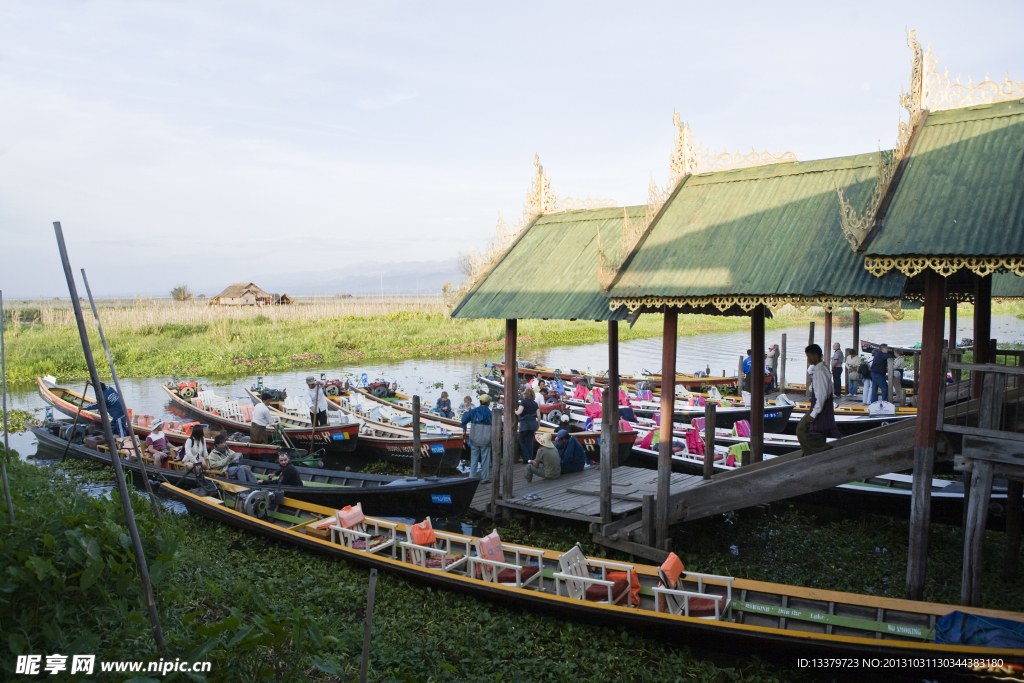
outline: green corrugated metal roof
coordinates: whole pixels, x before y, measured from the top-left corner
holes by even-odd
[[[1024,278],[1011,273],[998,273],[993,275],[992,286],[992,296],[999,298],[1024,298]]]
[[[618,247],[624,221],[624,209],[620,207],[552,214],[539,217],[520,237],[496,265],[464,298],[451,314],[458,318],[539,319],[563,319],[622,320],[628,314],[625,309],[609,310],[609,297],[602,293],[597,278],[597,231],[600,230],[602,244],[607,252]],[[647,207],[627,207],[631,221],[641,221]]]
[[[882,225],[864,251],[871,256],[923,255],[982,256],[1024,255],[1024,100],[930,113],[920,133]]]
[[[877,279],[863,268],[862,257],[854,253],[841,231],[837,183],[855,208],[863,210],[873,191],[878,159],[877,153],[817,161],[788,163],[690,176],[674,197],[627,264],[611,292],[612,298],[655,297],[697,297],[719,295],[813,295],[899,297],[906,278],[896,272]]]

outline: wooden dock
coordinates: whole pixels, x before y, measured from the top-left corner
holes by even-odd
[[[600,468],[590,467],[581,472],[565,474],[554,480],[546,480],[535,476],[532,483],[525,482],[524,465],[517,463],[514,467],[513,497],[507,500],[497,500],[498,510],[505,508],[535,515],[570,519],[600,524]],[[656,470],[620,466],[612,471],[612,518],[616,519],[640,513],[645,495],[654,496],[658,480]],[[489,516],[491,489],[490,485],[480,485],[469,509],[476,513]],[[671,480],[671,490],[674,495],[702,481],[701,477],[673,472]]]

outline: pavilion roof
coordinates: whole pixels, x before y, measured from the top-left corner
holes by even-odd
[[[646,206],[570,211],[541,215],[529,225],[486,275],[466,294],[452,312],[453,318],[563,319],[622,320],[628,315],[626,310],[610,311],[608,295],[603,292],[596,276],[598,253],[598,231],[603,245],[618,244],[624,224],[624,214],[628,212],[632,221],[642,219]]]
[[[770,307],[784,304],[838,306],[857,301],[861,305],[896,305],[906,278],[897,272],[878,278],[863,269],[863,257],[852,250],[842,231],[836,189],[840,187],[852,205],[859,209],[870,203],[881,158],[891,152],[874,153],[816,161],[782,163],[686,176],[621,270],[610,291],[614,304],[624,304],[630,309],[667,305],[705,307],[710,303],[722,311],[734,306],[747,310],[762,302]]]

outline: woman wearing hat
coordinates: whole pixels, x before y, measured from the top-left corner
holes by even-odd
[[[167,460],[169,459],[169,445],[165,435],[162,431],[163,421],[157,420],[151,424],[151,432],[146,438],[146,453],[152,457],[155,465],[159,467],[166,467]]]
[[[525,477],[527,482],[531,482],[534,475],[550,480],[558,478],[561,474],[560,455],[554,444],[554,435],[550,433],[538,433],[535,440],[540,446],[535,455],[525,466]]]

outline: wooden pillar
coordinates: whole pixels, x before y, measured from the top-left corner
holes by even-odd
[[[853,348],[857,354],[861,354],[862,350],[860,339],[860,313],[855,308],[853,311]]]
[[[781,336],[780,354],[779,365],[779,376],[778,380],[779,388],[779,393],[785,393],[786,379],[786,366],[787,344],[787,336],[784,332]]]
[[[664,313],[661,397],[657,492],[656,496],[657,510],[656,533],[657,547],[666,551],[670,551],[669,534],[669,504],[672,455],[673,419],[674,413],[677,340],[678,310],[667,306]]]
[[[762,461],[763,455],[765,394],[764,389],[764,367],[763,356],[765,344],[765,309],[764,305],[757,305],[751,313],[751,347],[753,351],[751,374],[751,423],[750,446],[751,462],[756,463]]]
[[[811,376],[807,374],[805,369],[803,373],[805,386],[805,395],[810,398],[811,390]],[[813,320],[809,324],[809,329],[808,346],[814,344],[814,336],[815,324]]]
[[[609,356],[608,383],[603,402],[600,456],[601,469],[600,474],[600,512],[602,523],[607,524],[612,520],[612,500],[611,496],[612,482],[612,469],[617,463],[618,439],[618,401],[619,379],[618,356],[618,321],[608,320],[608,352]]]
[[[1008,580],[1016,579],[1020,549],[1022,493],[1024,489],[1021,482],[1016,480],[1009,480],[1007,486],[1006,519],[1006,527],[1007,547],[1004,568],[1004,577]]]
[[[517,327],[517,319],[507,319],[505,338],[505,367],[503,412],[504,422],[502,484],[502,500],[510,500],[513,496],[513,468],[518,459],[517,418],[515,413],[518,401]],[[508,508],[503,508],[504,517],[508,515]]]
[[[916,423],[907,579],[907,598],[922,600],[927,570],[928,537],[930,522],[930,491],[934,462],[938,409],[945,390],[945,379],[942,375],[942,347],[945,305],[945,278],[929,268],[925,273],[925,294],[922,339],[920,391],[918,398]]]
[[[988,342],[991,337],[991,303],[992,279],[991,275],[984,277],[976,277],[975,284],[973,350],[973,364],[984,364],[995,360],[989,356],[989,347]],[[982,373],[972,373],[972,398],[980,398],[982,390]]]
[[[708,401],[705,407],[705,429],[704,450],[703,473],[703,480],[711,479],[713,475],[716,419],[716,403]]]
[[[832,343],[833,313],[830,311],[826,311],[825,314],[824,337],[824,345],[823,347],[824,355],[823,359],[830,365],[830,360],[832,352]]]
[[[956,301],[951,301],[949,304],[949,325],[948,344],[949,348],[957,348],[957,312],[958,305]]]
[[[502,408],[496,404],[492,411],[492,426],[491,445],[490,466],[488,474],[490,478],[491,498],[490,512],[492,519],[497,520],[497,501],[499,497],[503,468],[502,443]]]

